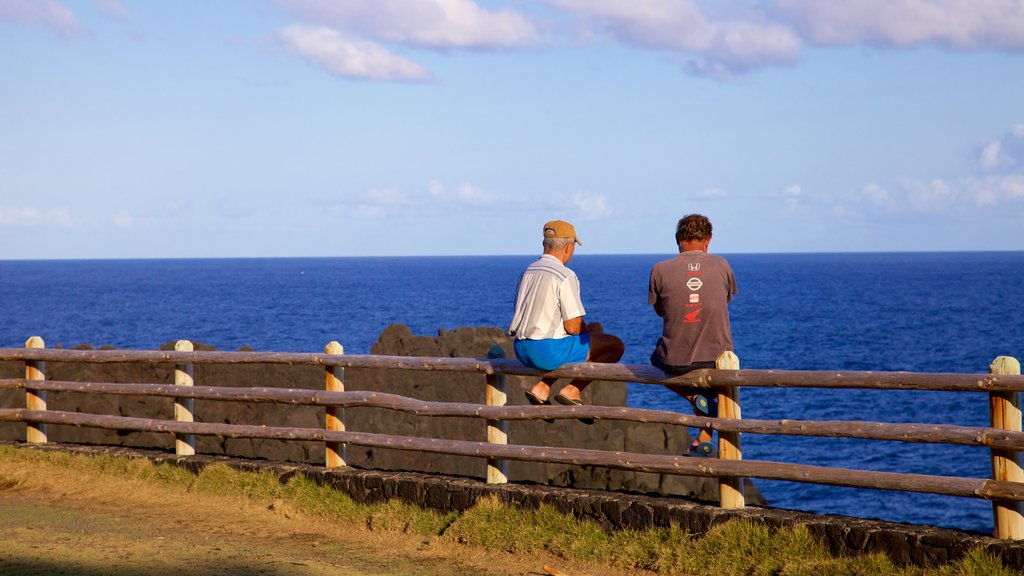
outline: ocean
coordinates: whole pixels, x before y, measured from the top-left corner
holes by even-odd
[[[537,256],[141,260],[0,261],[0,347],[20,347],[32,335],[42,336],[48,345],[107,344],[126,349],[151,349],[182,337],[230,351],[246,345],[262,351],[320,352],[331,339],[340,341],[348,354],[367,354],[377,335],[393,322],[406,323],[414,333],[430,335],[461,326],[506,326],[511,315],[515,284],[521,270]],[[727,254],[740,290],[730,308],[735,348],[743,368],[809,370],[852,370],[984,373],[996,355],[1024,356],[1024,318],[1016,300],[1024,295],[1024,252],[965,252],[955,253]],[[852,420],[988,426],[987,395],[979,393],[744,388],[741,393],[744,419]],[[984,448],[746,434],[743,438],[743,458],[859,469],[984,478],[991,476],[989,454]],[[755,480],[768,502],[777,507],[992,532],[991,503],[981,500]],[[588,321],[602,321],[606,331],[621,336],[627,348],[623,362],[646,364],[661,324],[645,301],[650,266],[671,255],[577,255],[570,264],[580,277]],[[660,387],[630,384],[629,405],[689,412],[688,403]]]

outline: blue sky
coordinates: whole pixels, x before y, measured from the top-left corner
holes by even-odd
[[[0,0],[0,259],[525,254],[538,252],[542,222],[558,217],[576,223],[586,253],[671,253],[675,220],[689,212],[707,213],[716,227],[712,250],[725,253],[959,250],[1024,250],[1024,4],[1019,0],[534,0],[223,0],[203,3],[118,0]]]

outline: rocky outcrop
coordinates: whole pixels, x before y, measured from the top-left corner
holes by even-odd
[[[686,427],[605,421],[588,426],[571,419],[552,422],[509,422],[509,444],[571,447],[655,454],[681,454],[691,441]],[[682,496],[703,500],[717,500],[717,480],[711,479],[552,464],[509,462],[509,479],[513,482]],[[482,374],[348,369],[344,376],[346,389],[383,391],[425,400],[485,404],[485,378]],[[440,330],[436,336],[413,335],[405,325],[393,324],[382,333],[370,351],[374,354],[439,357],[484,357],[496,343],[502,347],[509,358],[513,356],[510,339],[499,328],[475,327]],[[465,418],[431,418],[372,408],[348,408],[345,417],[347,430],[414,436],[486,441],[484,421]],[[195,365],[193,369],[196,385],[323,389],[324,369],[311,366]],[[197,421],[293,427],[324,427],[324,408],[301,406],[195,400],[195,413]],[[360,468],[423,472],[465,477],[483,477],[486,463],[481,459],[349,446],[348,464]],[[199,435],[196,439],[196,453],[314,464],[324,462],[324,445],[318,442],[218,438]],[[171,398],[50,392],[49,409],[165,419],[174,413]],[[49,363],[47,379],[83,381],[173,383],[173,365]],[[173,450],[173,438],[167,435],[50,425],[50,441]],[[625,406],[627,392],[625,383],[596,382],[584,391],[584,401],[598,405]],[[509,404],[526,404],[523,391],[534,384],[530,378],[509,376]],[[0,439],[24,440],[24,425],[0,423]],[[23,392],[0,391],[0,407],[24,407]],[[24,369],[19,363],[0,363],[0,378],[20,377]],[[759,492],[748,482],[748,503],[762,503]]]

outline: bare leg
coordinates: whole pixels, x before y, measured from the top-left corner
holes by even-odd
[[[558,379],[554,377],[547,377],[542,379],[530,389],[532,393],[542,400],[546,400],[550,394],[550,386]]]
[[[696,407],[695,401],[697,394],[690,389],[680,386],[666,385],[666,387],[678,395],[689,401],[693,409],[695,415],[700,415],[700,411]],[[710,442],[713,438],[712,429],[709,427],[700,428],[697,439],[692,442],[692,446],[696,446],[702,442]]]
[[[590,351],[586,361],[609,363],[619,362],[624,353],[624,344],[617,336],[600,332],[590,332]],[[588,386],[591,380],[573,380],[562,388],[560,394],[572,399],[580,400],[581,391]]]

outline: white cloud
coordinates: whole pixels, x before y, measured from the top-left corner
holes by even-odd
[[[957,49],[974,50],[990,49],[1012,51],[1024,49],[1024,7],[1019,0],[846,0],[842,2],[828,2],[820,0],[774,0],[774,10],[782,20],[795,26],[812,43],[828,46],[863,44],[888,47],[909,47],[925,44],[935,44]]]
[[[927,181],[905,179],[900,183],[906,195],[906,199],[910,207],[918,211],[929,212],[938,212],[952,207],[956,202],[958,198],[957,192],[951,185],[941,178],[934,178]]]
[[[504,211],[549,213],[553,210],[569,214],[573,218],[584,220],[595,220],[603,218],[615,213],[605,196],[581,193],[526,196],[528,195],[495,193],[468,182],[450,187],[434,179],[428,183],[424,189],[408,193],[394,188],[381,188],[355,195],[347,194],[329,199],[325,202],[327,210],[337,216],[364,218],[377,218],[447,214],[458,212],[493,212],[497,207]]]
[[[382,218],[405,213],[416,213],[422,211],[427,203],[424,198],[413,198],[394,188],[376,188],[361,194],[349,195],[328,200],[327,210],[336,216],[343,217],[368,218]]]
[[[983,169],[990,170],[995,168],[1000,164],[1001,150],[1001,141],[993,141],[985,146],[982,150],[979,157],[979,164]]]
[[[544,0],[548,4],[582,20],[598,30],[623,42],[647,48],[686,51],[700,51],[713,43],[714,29],[697,5],[690,1],[654,0]]]
[[[158,225],[157,219],[149,216],[139,216],[125,210],[120,210],[113,215],[112,220],[115,227],[125,230],[140,229],[148,229]]]
[[[22,25],[42,26],[63,37],[85,32],[85,28],[80,23],[72,11],[60,3],[53,0],[0,0],[0,20]]]
[[[801,200],[803,192],[800,185],[790,185],[783,190],[781,196],[785,201],[786,210],[793,211],[799,209],[801,205]]]
[[[1014,126],[1006,133],[997,139],[990,142],[981,149],[978,159],[978,164],[982,169],[987,171],[1011,169],[1018,166],[1024,166],[1024,124]]]
[[[524,2],[515,5],[521,9],[494,8],[480,0],[275,0],[276,4],[302,24],[285,28],[280,34],[289,49],[338,76],[346,78],[424,80],[430,76],[421,66],[394,54],[390,45],[440,50],[509,49],[535,48],[566,30],[551,24],[567,17],[585,40],[606,39],[628,46],[671,54],[686,72],[716,78],[728,78],[767,67],[793,65],[799,58],[804,42],[820,46],[866,45],[889,48],[911,48],[923,45],[938,45],[957,50],[1024,51],[1024,5],[1021,0],[850,0],[843,2],[800,0],[542,0],[550,10],[546,15]],[[299,38],[318,35],[317,39],[306,38],[299,47]]]
[[[799,57],[799,39],[789,28],[754,16],[744,19],[711,21],[696,2],[685,0],[544,0],[550,5],[581,20],[599,35],[609,36],[618,41],[643,48],[677,53],[686,59],[685,68],[691,72],[707,76],[724,77],[766,66],[791,64]]]
[[[290,52],[303,58],[333,75],[344,78],[395,81],[426,81],[430,79],[430,73],[418,64],[396,55],[379,45],[371,42],[347,39],[335,30],[329,28],[292,25],[280,31],[278,37],[283,46]]]
[[[915,213],[962,212],[986,208],[997,209],[1013,205],[1024,206],[1024,124],[1012,126],[1006,133],[979,148],[976,169],[970,173],[928,178],[909,177],[901,179],[888,187],[874,182],[863,187],[858,194],[852,194],[838,199],[836,206],[842,209],[851,209],[855,205],[867,210],[873,208],[893,213]]]
[[[596,220],[604,218],[613,214],[613,210],[609,206],[605,195],[590,195],[577,192],[564,199],[556,198],[554,203],[556,206],[565,205],[582,220]]]
[[[888,204],[891,200],[891,196],[888,190],[877,184],[872,183],[862,187],[861,196],[874,204],[879,205]]]
[[[35,207],[22,207],[0,206],[0,227],[39,227],[73,228],[78,226],[78,222],[73,219],[68,208],[58,208],[47,210],[41,210]]]
[[[966,192],[970,199],[978,206],[996,206],[1012,201],[1024,199],[1024,174],[1012,174],[1008,175],[992,176],[984,178],[971,179],[965,183]]]
[[[499,48],[529,46],[537,40],[537,29],[527,17],[510,10],[487,11],[472,0],[347,0],[340,2],[325,0],[278,0],[277,4],[302,21],[328,26],[364,38],[430,48]]]
[[[1024,51],[1024,3],[1020,0],[849,0],[842,2],[815,0],[729,0],[718,2],[704,2],[697,0],[543,0],[546,4],[579,21],[584,26],[583,37],[610,38],[621,43],[645,49],[665,51],[679,55],[690,72],[713,77],[728,77],[766,67],[788,65],[798,60],[803,42],[824,46],[866,45],[889,48],[911,48],[923,45],[938,45],[957,50],[987,50]]]
[[[694,198],[701,200],[710,200],[723,198],[727,198],[729,195],[728,191],[722,188],[712,187],[699,191],[694,194]]]
[[[484,190],[479,187],[467,182],[455,187],[454,189],[450,189],[438,181],[434,180],[429,183],[428,190],[434,199],[443,202],[451,204],[463,204],[481,206],[493,204],[499,200],[497,196]]]

